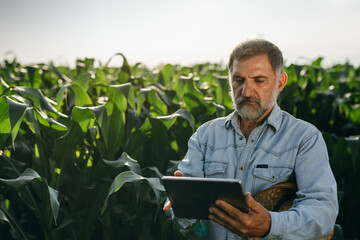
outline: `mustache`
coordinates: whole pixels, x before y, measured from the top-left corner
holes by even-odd
[[[258,104],[261,104],[261,100],[259,98],[251,97],[247,97],[241,96],[236,99],[236,104],[241,104],[245,102],[254,102]]]

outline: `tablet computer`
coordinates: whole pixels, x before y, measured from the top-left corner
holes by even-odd
[[[187,177],[163,176],[162,180],[176,217],[180,218],[199,219],[208,219],[209,213],[209,208],[214,205],[216,200],[219,199],[224,200],[244,212],[248,212],[248,208],[245,202],[245,197],[240,180],[234,179],[206,178]]]

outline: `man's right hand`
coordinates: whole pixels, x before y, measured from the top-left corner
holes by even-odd
[[[170,201],[168,201],[163,208],[164,211],[167,211],[171,209],[171,205]],[[174,176],[179,177],[184,177],[183,173],[180,171],[178,170],[174,172]]]

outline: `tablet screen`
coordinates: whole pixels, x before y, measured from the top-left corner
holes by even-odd
[[[245,198],[240,180],[234,179],[206,178],[183,177],[163,176],[162,180],[176,217],[180,218],[201,219],[208,219],[209,214],[208,209],[215,204],[216,199],[220,199],[226,201],[244,212],[248,212],[248,208],[245,202]]]

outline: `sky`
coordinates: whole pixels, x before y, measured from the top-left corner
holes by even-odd
[[[226,63],[233,48],[241,41],[253,38],[264,38],[276,44],[282,50],[286,63],[307,64],[319,57],[324,57],[323,65],[349,62],[355,65],[360,66],[360,0],[213,0],[43,0],[0,0],[0,63],[5,59],[11,59],[15,56],[22,64],[45,63],[52,61],[56,64],[73,65],[78,58],[91,57],[104,63],[115,54],[120,52],[124,54],[131,65],[140,62],[150,67],[165,63],[188,65],[205,62]],[[112,64],[121,63],[121,57],[113,59]]]

